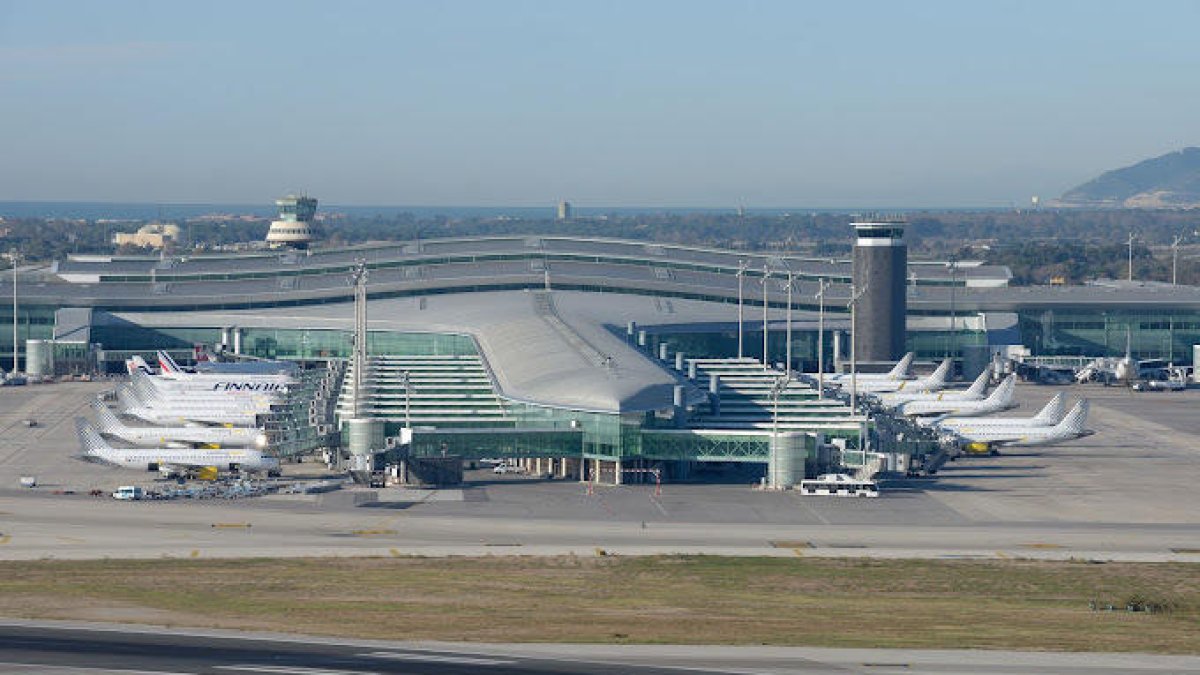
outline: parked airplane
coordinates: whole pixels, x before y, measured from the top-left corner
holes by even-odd
[[[907,392],[935,392],[945,388],[948,375],[952,364],[950,359],[945,359],[928,377],[912,380],[889,380],[885,379],[861,380],[856,382],[857,393],[874,394],[882,394],[902,391]],[[851,388],[852,380],[847,379],[834,383],[847,391]]]
[[[252,427],[257,425],[257,417],[265,412],[251,409],[237,409],[226,406],[214,406],[206,404],[199,404],[152,402],[144,402],[136,396],[132,389],[127,386],[118,386],[116,394],[124,414],[160,425],[187,424],[221,425],[240,427]]]
[[[237,379],[207,383],[187,382],[165,379],[135,371],[130,377],[131,384],[136,393],[144,400],[160,399],[165,400],[210,401],[215,404],[246,405],[250,403],[262,407],[278,402],[286,392],[286,386],[277,383],[248,381]]]
[[[904,415],[913,416],[930,416],[934,415],[955,416],[971,416],[984,415],[1014,407],[1013,398],[1015,386],[1015,375],[1009,375],[986,399],[971,401],[972,400],[913,401],[899,405],[897,410]]]
[[[915,357],[915,352],[907,352],[887,373],[858,373],[856,377],[859,381],[880,380],[909,380],[914,378],[908,373]],[[834,383],[847,382],[851,379],[851,375],[847,373],[826,374],[824,379],[828,383]],[[807,375],[816,378],[816,373]]]
[[[249,449],[208,450],[168,448],[116,448],[108,444],[94,427],[84,419],[77,417],[76,424],[84,459],[126,468],[160,472],[166,475],[177,475],[200,469],[213,468],[220,470],[277,473],[279,469],[279,459],[265,456],[261,451]]]
[[[976,453],[989,452],[994,454],[999,446],[1020,446],[1049,445],[1092,434],[1084,428],[1088,413],[1089,405],[1086,399],[1082,399],[1056,424],[1051,426],[1017,425],[997,425],[987,423],[995,420],[980,420],[973,424],[956,428],[952,432],[962,447],[969,452]]]
[[[962,390],[945,390],[934,392],[916,392],[904,391],[879,394],[880,401],[885,407],[892,408],[911,401],[924,400],[980,400],[984,398],[988,382],[990,378],[990,370],[985,370],[976,379],[969,388]]]
[[[197,383],[205,383],[211,386],[214,382],[231,381],[237,381],[251,383],[270,383],[287,386],[295,383],[296,379],[285,373],[238,373],[214,372],[189,372],[181,368],[166,351],[161,350],[157,352],[160,368],[160,376],[166,379]]]
[[[934,426],[949,431],[955,431],[961,428],[965,429],[977,427],[997,428],[1010,427],[1047,427],[1056,425],[1062,420],[1066,412],[1065,403],[1065,394],[1059,391],[1035,416],[1027,418],[1007,417],[1002,418],[992,417],[951,417],[940,421]]]
[[[132,426],[124,423],[117,416],[100,398],[91,403],[97,419],[97,429],[100,433],[118,438],[139,447],[154,447],[160,444],[178,443],[201,447],[243,448],[250,447],[263,448],[266,443],[266,437],[262,430],[250,427],[198,426]]]

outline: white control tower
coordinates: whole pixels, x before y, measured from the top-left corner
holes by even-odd
[[[288,195],[275,201],[279,211],[279,219],[272,222],[266,238],[267,243],[273,248],[287,247],[301,249],[306,249],[313,238],[311,225],[319,200],[303,195]]]

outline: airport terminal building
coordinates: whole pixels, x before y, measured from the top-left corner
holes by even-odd
[[[1128,330],[1135,356],[1190,361],[1191,345],[1200,341],[1200,297],[1195,288],[1140,284],[1076,287],[1008,288],[1008,270],[974,264],[950,265],[872,256],[833,260],[607,239],[552,236],[515,236],[444,239],[339,248],[174,257],[74,256],[42,269],[22,270],[17,282],[17,340],[25,350],[21,366],[31,372],[119,371],[125,358],[164,349],[185,360],[195,344],[222,345],[234,353],[315,363],[348,359],[354,318],[350,268],[363,261],[369,273],[369,413],[391,427],[412,426],[414,452],[472,457],[503,455],[537,459],[539,469],[569,475],[588,463],[617,482],[625,471],[709,461],[771,463],[774,475],[810,473],[840,452],[842,461],[865,445],[899,463],[930,448],[931,438],[878,427],[889,424],[799,381],[779,385],[782,369],[815,370],[819,359],[842,368],[850,350],[851,280],[864,259],[876,266],[864,292],[877,294],[857,305],[856,334],[868,338],[889,329],[863,361],[885,360],[908,348],[926,361],[954,355],[967,373],[980,370],[996,349],[1023,344],[1035,354],[1123,354]],[[860,230],[860,238],[903,237],[902,227]],[[0,331],[0,353],[12,353],[12,336]],[[0,310],[0,322],[12,321],[11,307]],[[352,405],[343,389],[338,410]]]

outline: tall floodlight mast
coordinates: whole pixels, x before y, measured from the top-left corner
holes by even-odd
[[[363,412],[363,402],[367,353],[367,282],[368,272],[366,261],[360,259],[351,270],[351,279],[355,289],[354,293],[355,315],[352,362],[353,366],[352,388],[353,392],[353,415],[355,419],[361,419]]]
[[[748,266],[745,260],[739,260],[737,272],[738,298],[737,314],[738,326],[738,344],[737,355],[739,359],[744,358],[744,298],[743,287],[744,279]]]

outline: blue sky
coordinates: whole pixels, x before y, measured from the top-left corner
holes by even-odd
[[[997,206],[1026,203],[1033,194],[1050,197],[1105,170],[1200,142],[1200,51],[1194,47],[1200,2],[676,2],[645,0],[506,2],[17,2],[0,0],[0,199],[265,203],[286,190],[305,189],[330,204],[539,205],[566,198],[582,206],[916,207]]]

